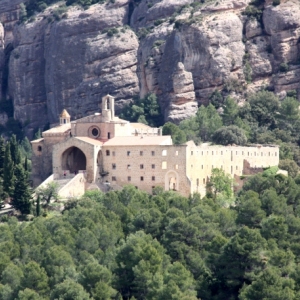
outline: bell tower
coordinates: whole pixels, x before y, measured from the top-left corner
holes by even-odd
[[[71,118],[69,114],[66,109],[63,109],[62,113],[60,115],[60,125],[62,125],[70,123],[70,118]]]
[[[107,94],[106,96],[102,97],[102,117],[104,122],[105,122],[109,121],[114,120],[114,97],[110,96],[112,95]]]

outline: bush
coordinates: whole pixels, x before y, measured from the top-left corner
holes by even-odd
[[[284,63],[281,63],[279,67],[279,71],[285,73],[289,70],[289,66],[286,62],[282,62]]]
[[[109,30],[108,28],[107,35],[107,36],[111,37],[115,34],[119,33],[119,30],[116,28],[110,28]]]

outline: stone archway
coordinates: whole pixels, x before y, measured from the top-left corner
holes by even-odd
[[[72,173],[77,172],[80,170],[86,170],[86,157],[84,153],[79,148],[72,146],[63,152],[62,157],[62,170],[69,170],[71,174]]]
[[[173,171],[170,171],[166,173],[165,178],[165,190],[171,190],[178,191],[179,189],[179,176],[177,172]]]

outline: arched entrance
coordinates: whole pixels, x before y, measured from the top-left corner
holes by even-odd
[[[64,151],[62,155],[62,169],[65,170],[69,170],[71,174],[80,170],[86,170],[86,157],[84,153],[78,148],[73,146]]]
[[[173,171],[169,171],[165,176],[165,190],[171,190],[178,191],[179,189],[179,177],[177,173],[178,172]]]

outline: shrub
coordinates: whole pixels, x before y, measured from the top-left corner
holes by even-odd
[[[289,70],[289,65],[285,62],[284,62],[280,64],[279,67],[279,71],[285,73]]]
[[[107,30],[107,36],[111,37],[115,34],[119,33],[119,30],[116,28],[114,27]]]
[[[160,19],[156,20],[154,22],[155,27],[156,26],[158,26],[164,22],[164,20]]]
[[[243,69],[246,82],[249,83],[251,83],[252,79],[252,69],[250,64],[248,60],[245,64],[244,69]]]

